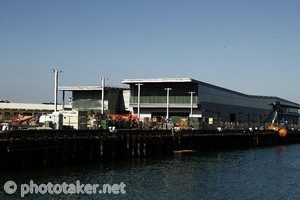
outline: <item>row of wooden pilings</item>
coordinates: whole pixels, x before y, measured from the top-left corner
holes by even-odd
[[[29,131],[17,131],[5,133],[0,135],[0,168],[10,169],[17,168],[28,168],[65,165],[81,163],[104,162],[111,160],[118,160],[122,159],[171,155],[175,152],[184,152],[184,150],[203,151],[244,148],[250,148],[263,146],[296,143],[300,143],[300,133],[297,131],[290,132],[286,137],[282,138],[275,132],[263,131],[257,131],[253,132],[247,131],[188,131],[174,132],[166,130],[159,131],[155,130],[146,131],[144,130],[119,130],[113,133],[105,131],[76,131],[72,130],[60,131],[49,130],[45,131],[27,130]]]

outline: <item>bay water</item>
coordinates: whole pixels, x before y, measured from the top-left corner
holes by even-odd
[[[23,195],[25,199],[296,199],[300,198],[300,145],[295,145],[277,146],[261,148],[207,152],[201,152],[191,155],[176,155],[163,157],[123,160],[89,164],[41,169],[31,169],[8,171],[4,171],[0,172],[0,199],[21,199]],[[8,181],[13,181],[16,185],[14,194],[7,194],[5,187]],[[97,186],[95,193],[89,194],[83,194],[83,185]],[[32,192],[22,193],[21,189],[28,189],[31,183],[43,191],[39,191],[33,188]],[[103,190],[103,185],[116,185],[115,191]],[[79,187],[79,191],[70,190],[70,183],[73,186]],[[45,185],[49,184],[53,187],[50,191],[46,191]],[[58,187],[64,183],[69,187]]]

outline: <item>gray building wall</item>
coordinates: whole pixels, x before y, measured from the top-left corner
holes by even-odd
[[[77,91],[73,91],[72,94],[72,108],[76,110],[84,110],[88,111],[91,110],[100,112],[102,108],[102,95],[101,91],[97,90],[79,90]],[[113,113],[121,113],[125,111],[125,107],[123,95],[123,90],[119,88],[108,88],[105,90],[104,97],[104,110],[106,114]]]
[[[299,104],[294,103],[287,100],[276,97],[260,96],[248,95],[229,90],[211,85],[203,83],[199,83],[198,88],[198,103],[204,117],[212,117],[218,120],[223,121],[229,122],[252,123],[270,123],[274,115],[273,103],[280,102],[282,105],[295,107],[299,107]],[[285,120],[292,124],[298,124],[298,109],[295,108],[281,107],[281,116]]]
[[[248,95],[209,84],[191,79],[150,79],[152,80],[144,79],[129,80],[121,81],[130,85],[130,93],[129,108],[134,112],[132,113],[137,114],[137,95],[138,91],[136,83],[142,83],[140,101],[140,109],[141,117],[152,117],[155,115],[159,115],[166,116],[166,92],[164,89],[168,87],[172,88],[169,99],[169,112],[170,116],[175,115],[184,116],[188,116],[190,112],[191,100],[190,91],[194,91],[195,93],[193,97],[193,114],[201,115],[204,117],[213,118],[220,121],[229,122],[252,123],[270,123],[274,114],[274,109],[272,104],[278,101],[285,106],[281,108],[284,119],[294,124],[298,124],[298,120],[299,116],[298,111],[299,104],[283,99],[276,97],[260,96]]]

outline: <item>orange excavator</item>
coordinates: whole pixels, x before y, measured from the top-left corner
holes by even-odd
[[[20,115],[16,118],[13,118],[12,121],[14,125],[20,125],[26,122],[26,124],[30,124],[36,120],[35,117],[36,116],[28,116]]]
[[[109,114],[107,117],[108,119],[113,120],[119,121],[123,120],[127,122],[134,121],[137,125],[139,122],[139,121],[137,117],[138,116],[133,115],[130,113],[128,114]]]
[[[114,121],[118,124],[117,126],[124,128],[132,128],[137,127],[139,123],[139,118],[138,120],[137,116],[133,115],[130,113],[126,114],[111,114],[107,115],[107,119]]]
[[[281,137],[285,137],[286,136],[288,132],[286,128],[280,126],[279,123],[278,114],[280,110],[280,101],[279,103],[278,101],[273,104],[275,106],[275,110],[274,115],[272,122],[267,128],[268,130],[272,130],[278,132],[278,133]],[[277,124],[276,122],[277,120]]]

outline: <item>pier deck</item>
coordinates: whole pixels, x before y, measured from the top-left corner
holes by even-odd
[[[300,143],[300,132],[296,131],[290,131],[286,137],[280,137],[277,132],[269,131],[227,131],[189,130],[177,132],[173,132],[169,130],[120,130],[112,133],[108,131],[90,130],[81,131],[75,130],[24,130],[22,131],[13,131],[0,134],[0,168],[8,169],[15,168],[40,167],[66,165],[71,164],[97,162],[120,159],[157,156],[171,155],[175,152],[193,152],[243,148],[249,148],[273,145]]]

